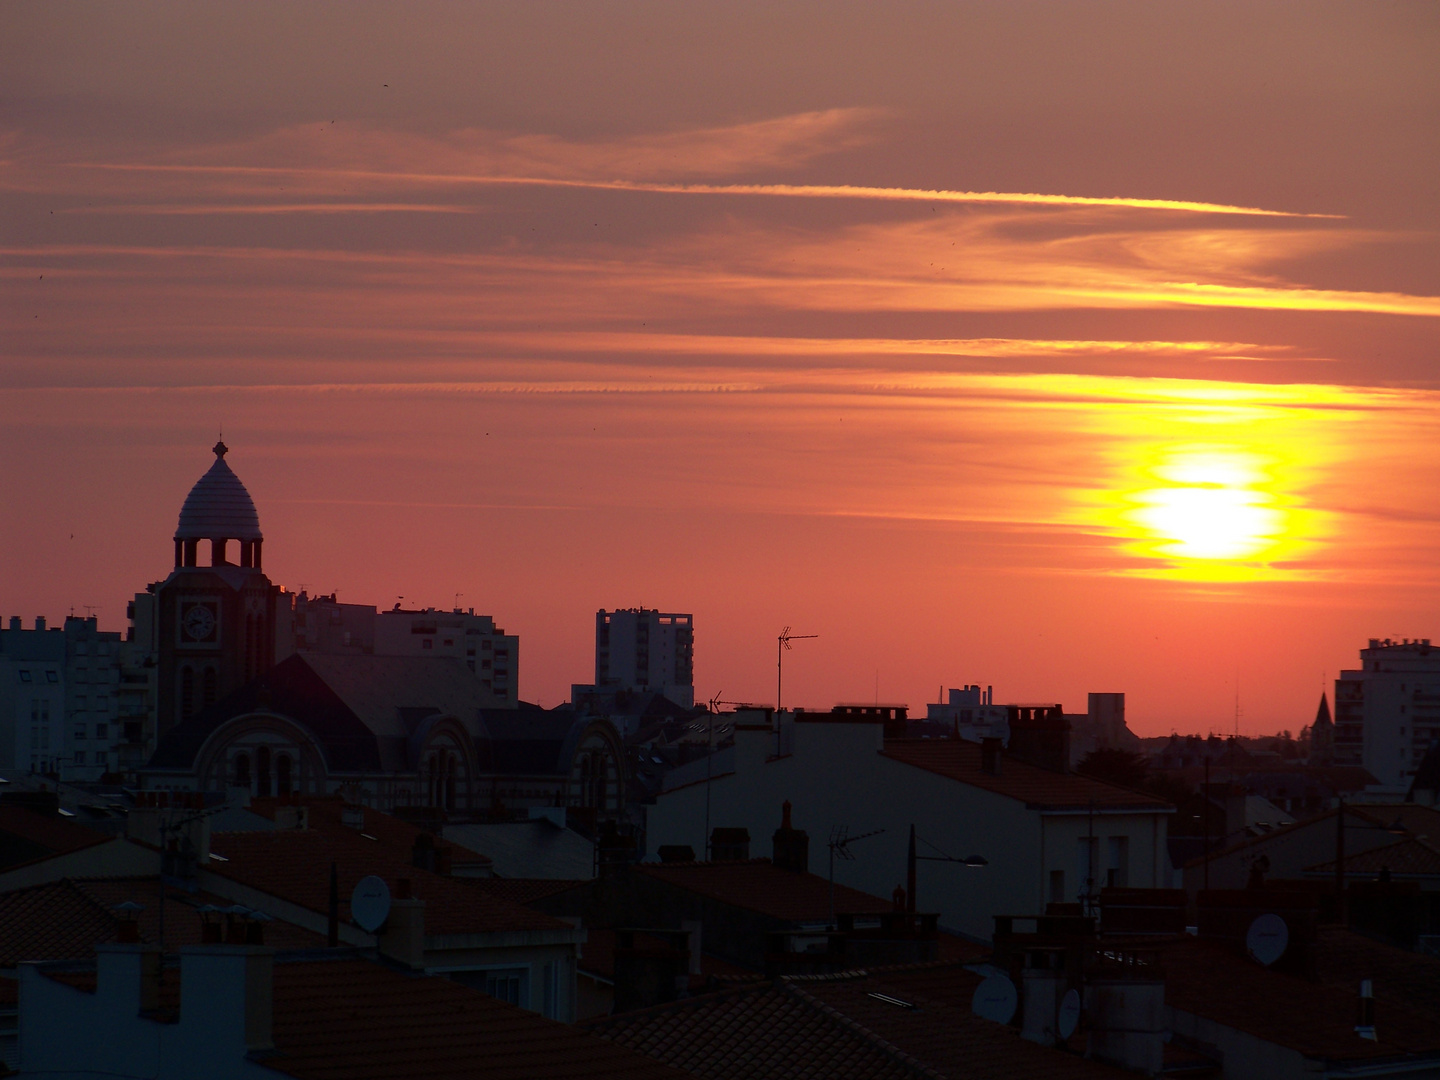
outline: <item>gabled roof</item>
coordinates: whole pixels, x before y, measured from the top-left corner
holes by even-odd
[[[567,923],[500,898],[463,879],[444,876],[413,865],[411,857],[414,841],[422,830],[376,810],[364,809],[364,829],[351,829],[339,823],[339,800],[311,800],[311,828],[211,835],[211,850],[228,861],[208,864],[205,869],[318,913],[328,914],[330,865],[335,862],[339,879],[340,919],[349,922],[349,898],[360,878],[373,874],[384,879],[394,895],[402,878],[410,881],[413,896],[426,902],[425,929],[427,936],[473,934],[512,931],[571,931]],[[328,820],[326,806],[333,807],[334,821]]]
[[[1427,842],[1413,838],[1405,838],[1391,844],[1347,855],[1344,861],[1346,874],[1379,875],[1383,870],[1397,877],[1440,877],[1440,849]],[[1335,859],[1304,868],[1306,874],[1333,875],[1335,871]]]
[[[787,921],[802,922],[828,919],[830,912],[830,887],[827,879],[808,873],[800,873],[774,866],[768,858],[739,861],[644,863],[635,865],[634,870],[685,890],[713,898],[727,904]],[[836,883],[834,887],[835,912],[858,914],[880,914],[893,910],[893,902]]]
[[[1025,803],[1029,808],[1045,810],[1121,809],[1142,812],[1164,812],[1173,809],[1166,801],[1151,795],[1074,773],[1061,773],[1034,766],[1003,752],[998,776],[985,772],[982,767],[982,748],[980,744],[961,739],[887,739],[882,753],[891,759]]]
[[[11,968],[24,961],[83,960],[93,956],[95,944],[117,941],[121,919],[114,907],[127,901],[144,905],[137,919],[142,942],[159,942],[161,881],[156,877],[66,879],[0,894],[0,968]],[[227,907],[230,902],[210,894],[165,887],[164,950],[169,951],[201,942],[201,920],[195,908],[206,903]],[[324,938],[278,919],[266,927],[267,944],[284,948],[309,948],[324,945]]]
[[[929,1080],[1063,1080],[1070,1077],[1119,1078],[1127,1073],[1023,1040],[1015,1029],[978,1018],[971,1011],[971,998],[981,979],[956,963],[934,963],[821,976],[792,976],[773,983],[743,987],[590,1022],[587,1029],[709,1079],[800,1080],[925,1077]],[[905,1005],[877,999],[877,993]]]
[[[274,1037],[277,1054],[264,1060],[267,1067],[302,1080],[572,1080],[683,1080],[685,1074],[627,1049],[592,1036],[574,1026],[547,1019],[442,977],[406,975],[360,960],[275,964]]]
[[[42,812],[24,806],[0,804],[0,869],[6,870],[31,862],[79,850],[105,842],[111,837],[58,814]]]

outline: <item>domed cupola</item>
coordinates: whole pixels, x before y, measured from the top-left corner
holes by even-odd
[[[214,446],[216,461],[191,489],[182,507],[174,537],[176,566],[196,567],[199,540],[210,540],[212,565],[229,565],[226,549],[228,540],[239,541],[239,566],[260,568],[263,539],[255,506],[246,488],[224,460],[228,447],[221,441]]]

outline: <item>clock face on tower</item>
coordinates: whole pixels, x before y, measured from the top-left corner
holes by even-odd
[[[183,645],[212,645],[218,643],[218,600],[182,600],[179,609],[179,643]]]

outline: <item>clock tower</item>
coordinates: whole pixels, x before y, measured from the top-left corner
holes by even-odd
[[[158,646],[157,735],[162,735],[269,669],[275,662],[275,633],[278,589],[262,571],[262,535],[255,506],[247,490],[224,459],[229,448],[219,441],[213,449],[217,460],[192,488],[183,505],[174,537],[174,568],[170,576],[155,588]],[[201,565],[201,554],[209,555],[208,565]]]

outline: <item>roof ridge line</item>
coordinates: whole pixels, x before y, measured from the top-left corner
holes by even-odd
[[[855,1020],[803,990],[797,985],[782,980],[781,987],[783,991],[792,995],[804,1005],[819,1013],[838,1026],[862,1039],[922,1080],[950,1080],[949,1075],[937,1070],[891,1043]]]

